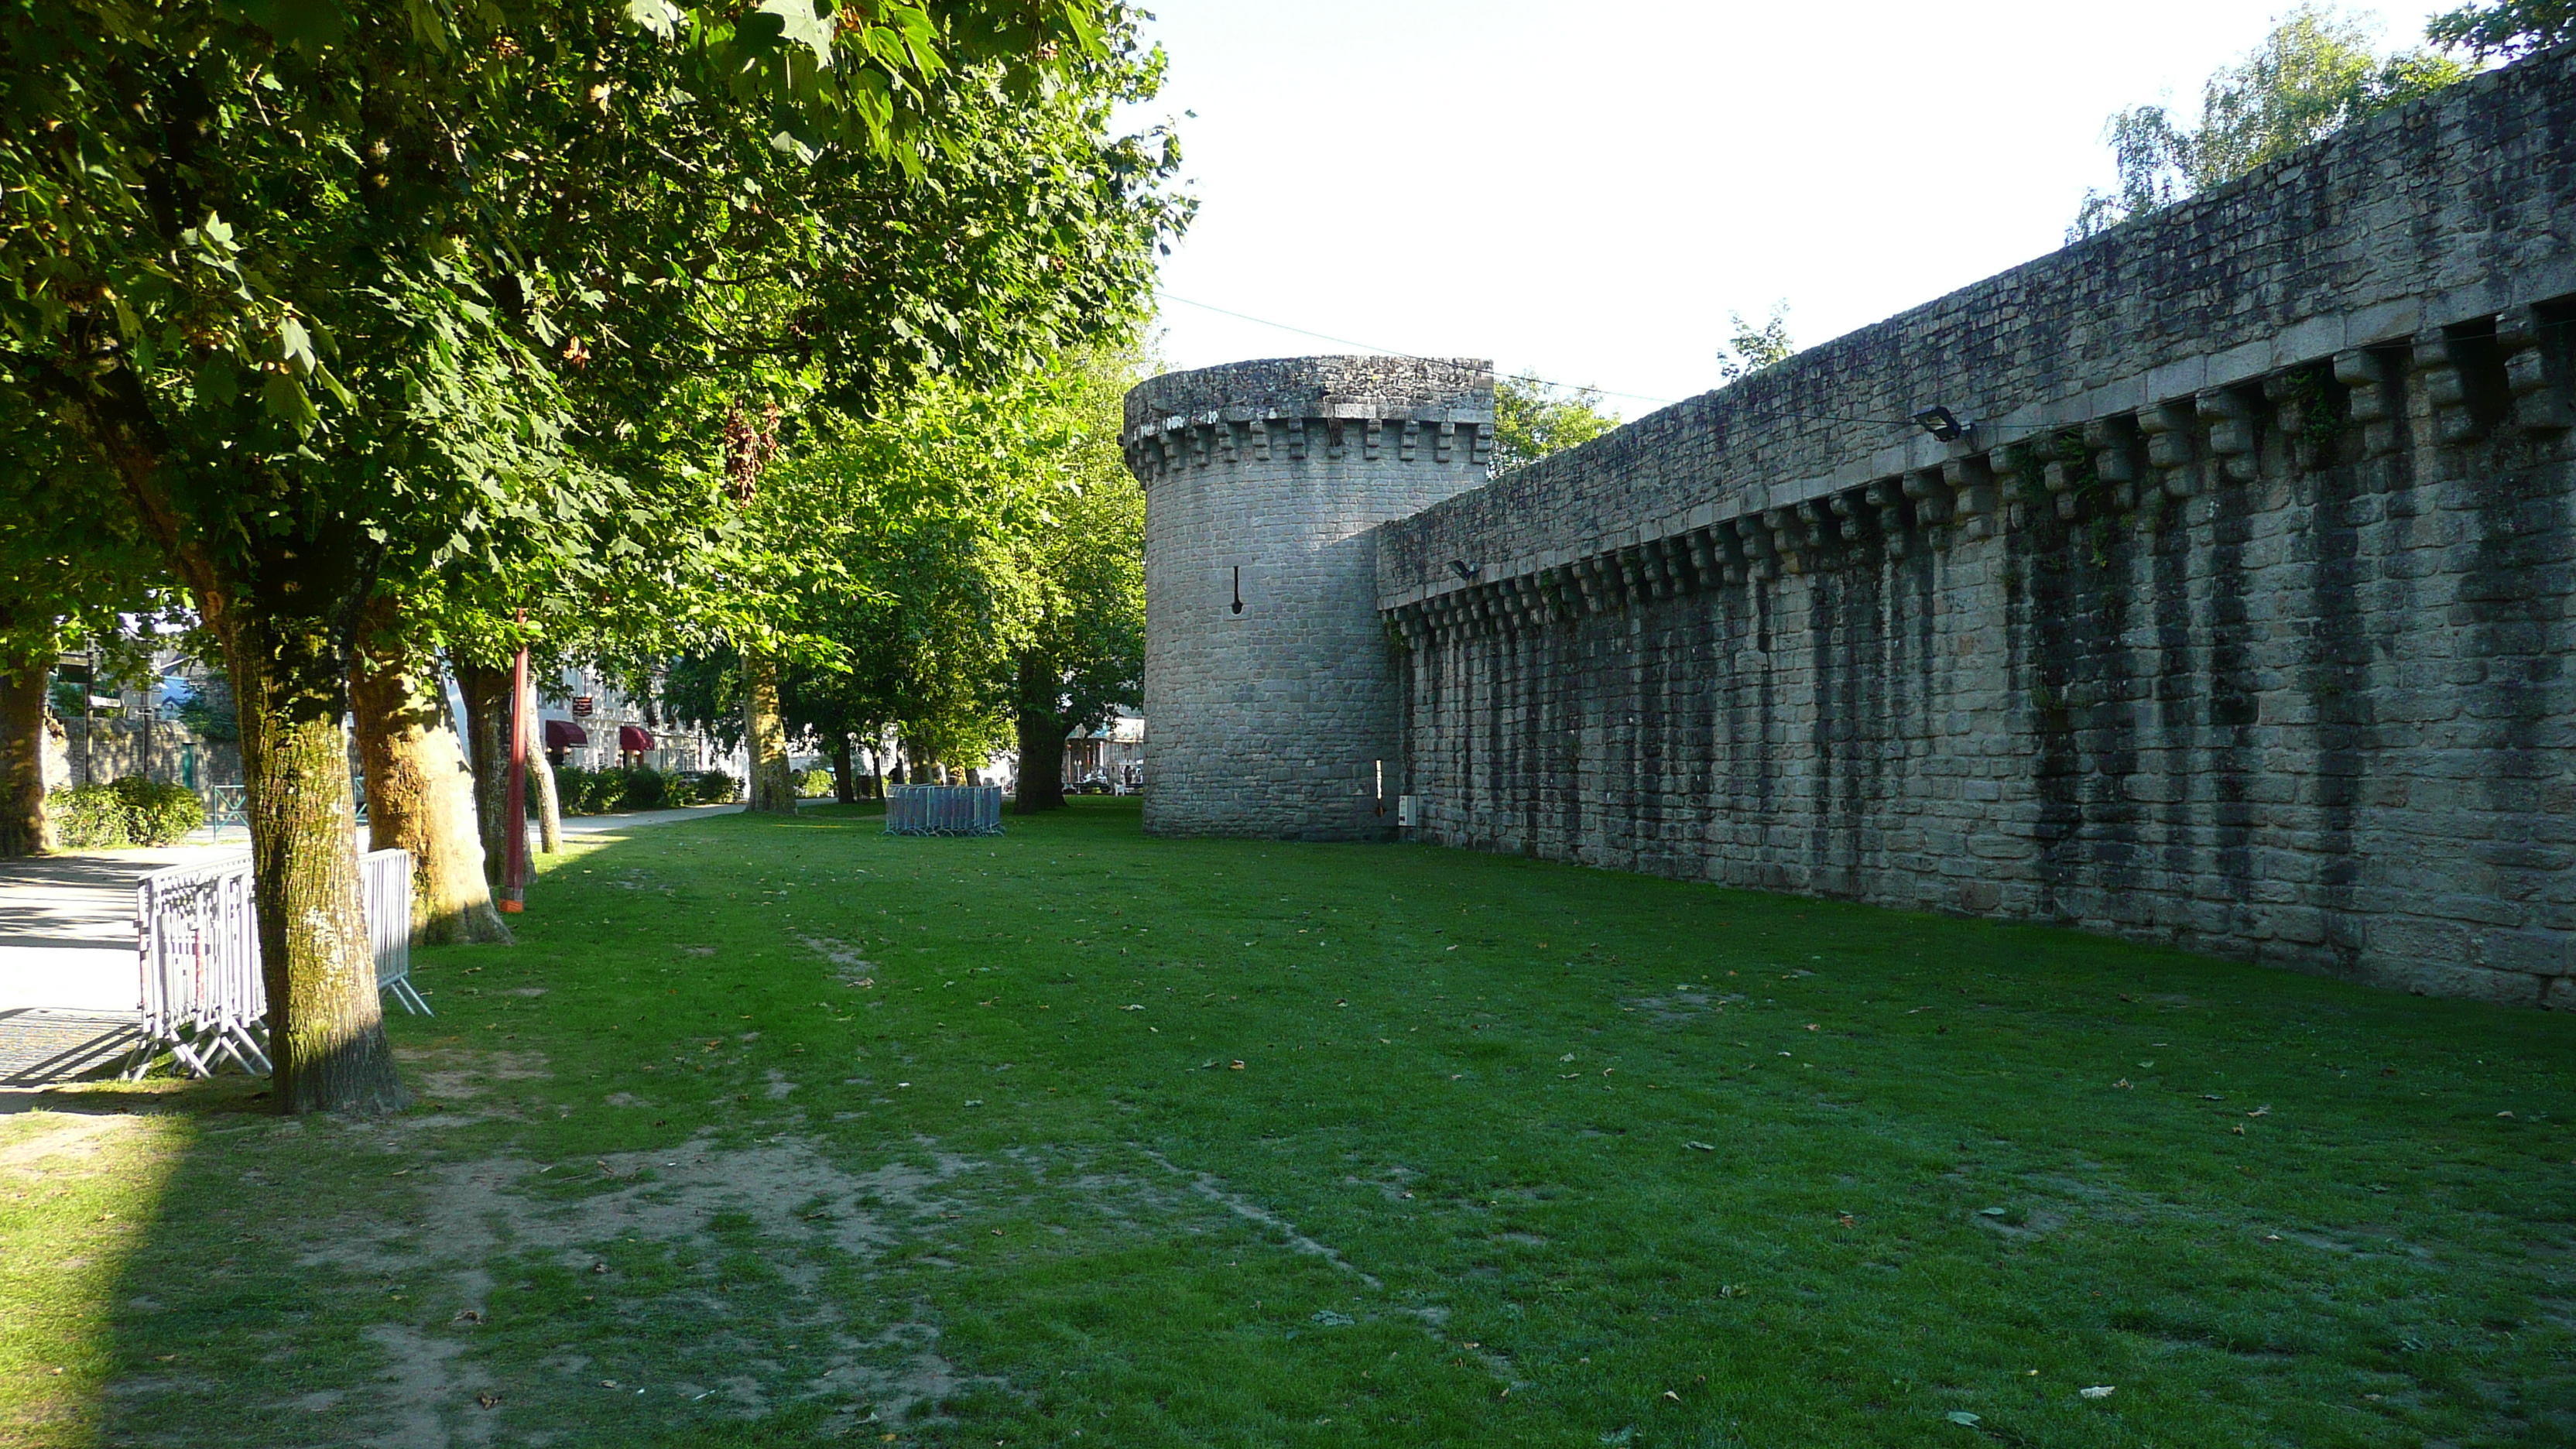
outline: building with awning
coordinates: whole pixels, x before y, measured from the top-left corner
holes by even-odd
[[[692,770],[727,766],[727,761],[696,731],[669,727],[673,722],[656,719],[648,703],[628,698],[611,677],[596,669],[568,665],[556,677],[536,679],[538,735],[550,764],[597,769],[639,764],[659,770]]]

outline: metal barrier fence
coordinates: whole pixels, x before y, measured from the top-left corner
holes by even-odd
[[[127,1064],[126,1076],[138,1078],[163,1051],[190,1075],[207,1076],[228,1060],[255,1075],[269,1074],[266,996],[253,901],[250,857],[243,855],[201,865],[169,868],[144,877],[135,890],[142,1036]],[[362,858],[362,894],[380,990],[390,992],[406,1011],[428,1015],[426,1003],[408,981],[412,872],[407,850],[367,852]]]
[[[1001,791],[998,786],[891,785],[887,787],[886,834],[920,836],[986,836],[1004,833],[1000,821]]]

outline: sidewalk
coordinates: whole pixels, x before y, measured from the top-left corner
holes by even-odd
[[[0,863],[0,1010],[39,1008],[132,1013],[139,1002],[134,919],[136,884],[150,871],[244,854],[245,845],[210,845],[68,853]]]

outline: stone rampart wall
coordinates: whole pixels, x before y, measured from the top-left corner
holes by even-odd
[[[2559,50],[2366,124],[2206,197],[1956,293],[1379,530],[1378,605],[1403,633],[1408,778],[1427,839],[1771,888],[2074,925],[2438,993],[2576,1006],[2576,473],[2567,428],[2576,399],[2576,50]],[[1977,425],[1946,446],[1903,419],[1936,402]]]

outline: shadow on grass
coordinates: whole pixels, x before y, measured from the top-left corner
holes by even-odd
[[[56,1327],[91,1356],[82,1393],[9,1400],[8,1436],[39,1444],[1469,1444],[2537,1442],[2576,1431],[2576,1232],[2561,1165],[2576,1154],[2576,1020],[2404,997],[2038,928],[1993,926],[1425,848],[1148,841],[1120,799],[1007,821],[1001,839],[890,840],[866,807],[718,818],[580,842],[537,882],[518,948],[422,951],[416,972],[439,1016],[390,1023],[420,1109],[379,1123],[264,1118],[236,1082],[152,1093],[174,1123],[156,1183],[123,1187],[110,1146],[0,1188],[68,1194],[15,1224],[105,1235],[124,1255]],[[16,1312],[55,1279],[20,1267],[1,1306]],[[120,1191],[147,1227],[115,1237]]]

